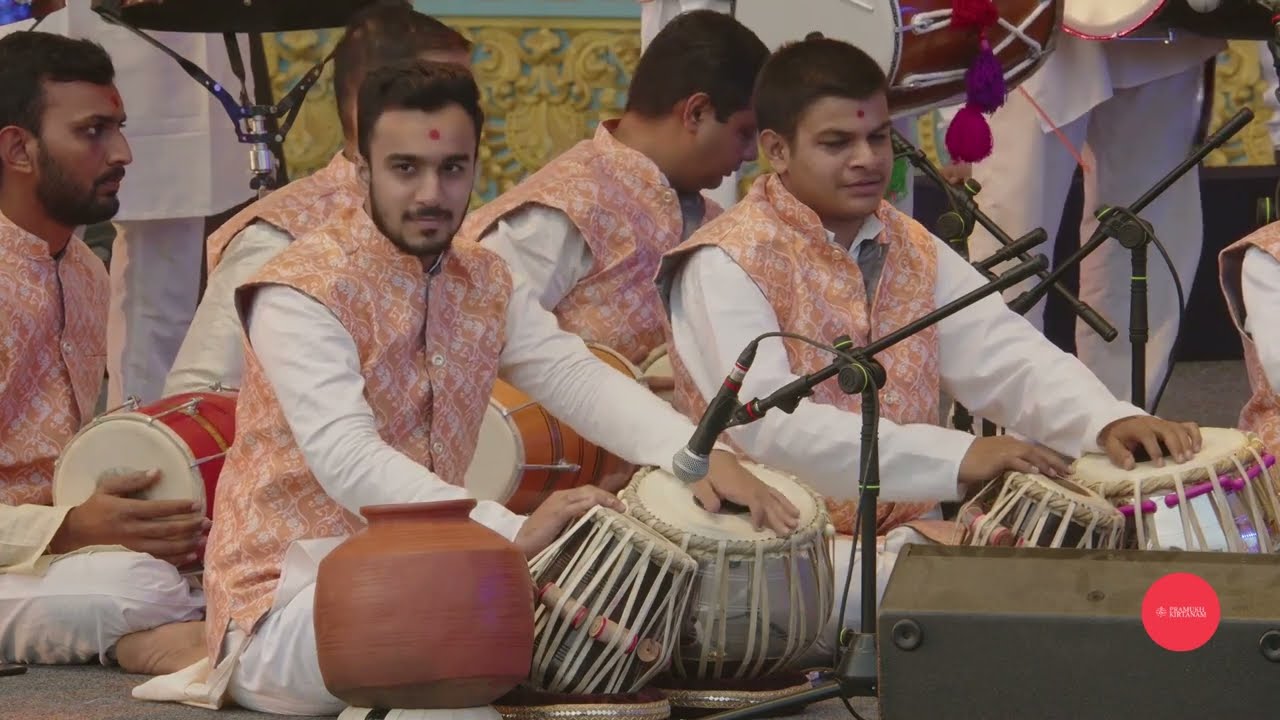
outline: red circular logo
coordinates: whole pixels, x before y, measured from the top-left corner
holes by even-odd
[[[1195,650],[1204,645],[1217,630],[1221,617],[1219,598],[1207,581],[1191,573],[1172,573],[1161,578],[1151,585],[1144,597],[1142,605],[1142,622],[1150,638],[1159,646],[1169,651],[1184,652]]]

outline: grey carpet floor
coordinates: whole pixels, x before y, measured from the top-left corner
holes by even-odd
[[[248,720],[268,717],[235,708],[217,712],[169,704],[146,703],[131,699],[130,690],[146,678],[121,673],[117,668],[95,667],[65,668],[37,667],[20,676],[0,677],[0,720],[50,720],[54,719],[109,720],[198,720],[202,718],[229,720]],[[1215,362],[1211,363],[1185,363],[1176,368],[1160,408],[1160,414],[1170,419],[1198,421],[1203,426],[1234,427],[1239,410],[1250,393],[1242,362]],[[830,701],[809,707],[803,716],[815,720],[837,720],[850,717],[839,701]],[[853,705],[867,720],[878,718],[874,701],[858,700]]]

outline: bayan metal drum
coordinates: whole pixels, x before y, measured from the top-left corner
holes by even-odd
[[[464,486],[476,499],[502,502],[515,513],[530,514],[553,492],[585,485],[595,485],[615,492],[624,485],[637,468],[584,438],[514,386],[499,380],[495,384],[480,430],[476,450],[465,476]],[[622,355],[601,345],[588,344],[589,348],[600,360],[638,381],[642,374]]]
[[[215,491],[226,453],[234,440],[237,391],[215,388],[209,391],[177,394],[141,407],[132,400],[120,409],[109,411],[94,419],[71,439],[56,461],[53,482],[53,498],[56,505],[78,505],[93,494],[103,478],[113,475],[159,470],[159,481],[141,494],[143,498],[154,500],[190,500],[198,503],[206,517],[213,521]]]
[[[1280,550],[1280,495],[1270,467],[1276,462],[1256,436],[1232,428],[1201,428],[1202,448],[1192,460],[1181,464],[1168,459],[1162,468],[1149,461],[1137,463],[1132,471],[1116,467],[1105,455],[1095,454],[1079,458],[1073,469],[1075,479],[1116,505],[1129,522],[1128,545],[1141,549],[1181,549],[1202,551],[1269,552]]]
[[[1124,516],[1100,495],[1074,483],[1037,474],[1011,472],[987,486],[961,509],[957,521],[965,535],[964,544],[977,546],[998,545],[1027,545],[1054,548],[1119,548],[1123,538]],[[994,502],[986,499],[989,493],[998,489]]]
[[[1222,38],[1270,40],[1276,35],[1272,19],[1279,3],[1265,0],[1065,0],[1063,29],[1070,34],[1089,40],[1150,37],[1156,39],[1166,39],[1171,31],[1182,30],[1194,35]]]
[[[920,0],[908,3],[897,0],[803,0],[803,10],[798,12],[796,3],[777,0],[735,0],[734,16],[758,35],[772,51],[787,42],[801,40],[812,31],[821,31],[825,36],[847,42],[865,51],[880,64],[890,81],[889,102],[893,116],[914,115],[933,108],[965,102],[966,92],[965,75],[973,60],[977,43],[972,33],[950,30],[953,0]],[[1061,18],[1063,0],[993,0],[1000,16],[998,24],[987,32],[992,50],[1003,68],[1006,87],[1010,90],[1031,75],[1052,50]]]
[[[635,519],[596,505],[561,537],[529,561],[536,596],[534,653],[529,684],[543,692],[580,694],[615,694],[638,692],[669,663],[681,620],[685,614],[698,564],[688,555]]]
[[[688,615],[682,627],[671,670],[675,677],[718,680],[758,678],[785,669],[810,649],[826,626],[834,605],[832,550],[833,531],[820,496],[796,480],[760,466],[747,464],[746,468],[801,509],[799,525],[791,535],[781,539],[771,530],[756,530],[749,516],[735,512],[707,512],[698,505],[689,485],[660,469],[643,468],[621,495],[629,513],[690,554],[697,561],[698,573]]]

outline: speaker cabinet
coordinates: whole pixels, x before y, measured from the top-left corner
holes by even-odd
[[[1077,720],[1280,719],[1280,555],[911,545],[904,549],[888,582],[878,617],[881,717],[885,720]],[[1144,596],[1152,584],[1169,573],[1197,574],[1215,589],[1221,608],[1221,623],[1208,642],[1194,651],[1176,652],[1163,649],[1146,632],[1140,615]]]

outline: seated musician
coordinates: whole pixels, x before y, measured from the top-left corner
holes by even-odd
[[[109,55],[95,43],[41,32],[17,32],[0,39],[0,311],[5,335],[0,345],[0,583],[0,662],[63,664],[116,661],[129,672],[166,673],[189,664],[201,651],[204,599],[176,570],[196,557],[206,523],[192,502],[131,500],[130,496],[157,481],[155,474],[104,477],[97,492],[77,507],[53,505],[54,463],[65,444],[93,416],[104,381],[108,276],[101,260],[74,234],[78,227],[110,220],[119,209],[118,191],[132,157],[122,129],[126,117]]]
[[[1280,315],[1280,223],[1271,223],[1221,251],[1219,259],[1221,285],[1232,319],[1241,335],[1248,374],[1253,394],[1242,411],[1238,427],[1258,435],[1265,445],[1273,450],[1280,448],[1280,327],[1274,324]]]
[[[207,249],[209,274],[206,290],[164,386],[164,395],[204,390],[215,384],[238,388],[243,370],[242,329],[234,305],[234,290],[297,237],[324,224],[333,213],[363,203],[362,190],[356,178],[355,94],[363,77],[371,68],[413,57],[470,65],[471,43],[453,29],[431,17],[416,11],[407,3],[377,3],[352,16],[334,54],[334,89],[345,145],[325,168],[272,192],[231,218],[208,238]]]
[[[208,646],[214,677],[229,679],[229,697],[247,709],[286,714],[333,714],[345,706],[329,694],[320,675],[312,614],[316,559],[357,529],[361,506],[467,498],[463,483],[492,384],[499,375],[610,451],[632,463],[666,467],[694,432],[691,424],[666,403],[592,355],[579,337],[558,329],[554,316],[537,304],[533,290],[496,255],[473,243],[452,242],[472,193],[483,117],[474,78],[458,65],[415,61],[373,70],[360,88],[358,111],[359,173],[369,199],[294,242],[237,292],[249,339],[237,418],[237,437],[222,472],[207,557]],[[516,516],[496,502],[480,502],[471,516],[533,555],[550,543],[572,519],[596,504],[621,510],[620,500],[599,488],[586,486],[554,494],[529,517]],[[698,484],[698,497],[734,499],[759,513],[768,490],[726,451],[715,450],[710,475]],[[785,502],[786,510],[764,520],[778,532],[793,530],[799,513]],[[214,680],[207,703],[222,702]],[[134,695],[157,697],[142,687]]]
[[[701,192],[715,187],[757,154],[755,119],[750,103],[755,78],[769,51],[756,35],[729,15],[704,9],[679,16],[660,31],[642,55],[630,84],[625,112],[619,120],[601,123],[591,140],[583,140],[506,193],[472,213],[460,232],[460,239],[478,241],[501,256],[528,281],[541,305],[556,314],[562,328],[617,351],[638,365],[664,342],[662,303],[651,283],[661,256],[722,210]]]
[[[815,38],[783,47],[770,58],[761,73],[754,98],[763,150],[775,171],[758,179],[745,199],[666,256],[659,282],[668,294],[677,409],[698,417],[743,349],[762,333],[785,331],[828,344],[847,333],[859,347],[984,284],[983,277],[920,225],[882,201],[893,163],[885,75],[869,56],[847,43]],[[937,501],[956,501],[971,487],[1013,470],[1059,476],[1070,471],[1063,457],[1103,449],[1118,466],[1132,468],[1138,446],[1160,458],[1159,441],[1179,460],[1189,459],[1200,443],[1197,426],[1157,419],[1114,397],[1077,359],[1059,350],[1017,314],[1007,309],[996,293],[878,355],[888,379],[881,392],[880,455],[882,489],[877,532],[884,540],[880,592],[900,545],[924,539],[902,523],[933,513]],[[750,458],[798,477],[826,496],[838,532],[852,533],[858,489],[861,426],[858,397],[844,395],[833,380],[823,384],[791,414],[775,410],[756,422],[729,430],[729,437]],[[801,375],[827,366],[831,355],[793,340],[763,340],[741,390],[742,399],[765,396]],[[938,425],[940,389],[972,409],[1048,447],[1005,436],[979,438]],[[849,537],[837,544],[836,564],[848,567]],[[857,626],[859,605],[855,582],[846,616]],[[818,649],[830,658],[830,644]]]

